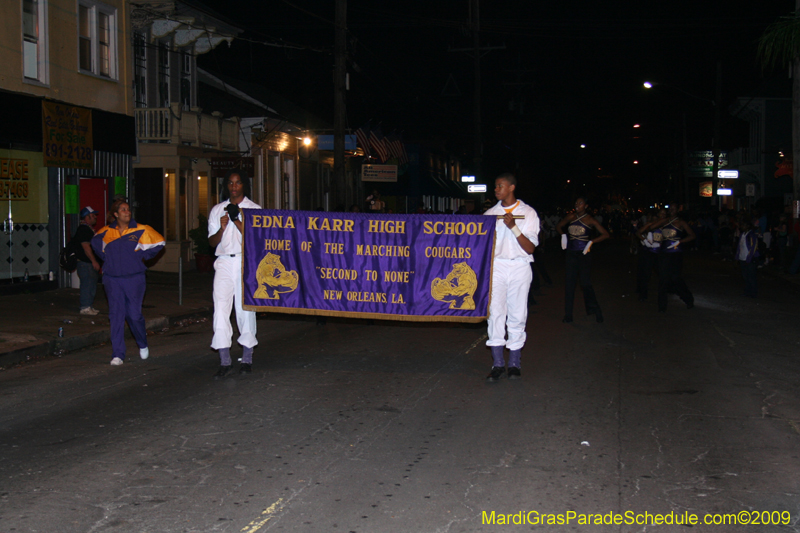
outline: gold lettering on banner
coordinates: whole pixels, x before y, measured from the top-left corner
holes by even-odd
[[[320,217],[308,217],[307,226],[307,230],[321,230],[345,232],[354,232],[354,221],[347,219],[334,219],[322,218],[320,222]]]
[[[358,276],[357,270],[326,267],[321,267],[317,266],[316,268],[319,272],[321,279],[342,280],[351,281],[357,280]]]
[[[358,244],[356,248],[356,255],[388,257],[410,257],[410,246],[378,245],[362,244]]]
[[[425,247],[425,257],[434,258],[463,259],[471,259],[471,248],[451,247]]]
[[[398,234],[400,233],[405,234],[405,221],[379,220],[369,220],[368,232],[373,233],[385,233]]]
[[[265,239],[265,250],[274,251],[291,251],[291,241],[287,240]]]
[[[406,303],[403,298],[403,294],[397,294],[393,293],[392,296],[391,303],[396,304],[404,304]]]
[[[344,243],[331,243],[325,242],[325,253],[331,254],[335,254],[344,255]]]
[[[483,222],[443,222],[423,221],[423,232],[426,234],[449,235],[487,235],[487,231],[484,227]]]
[[[384,282],[399,283],[408,283],[410,276],[415,272],[397,271],[384,271]]]
[[[347,300],[365,303],[387,303],[387,297],[386,293],[368,292],[351,291],[347,293]]]
[[[282,215],[253,215],[251,227],[262,228],[296,228],[292,216],[287,216],[285,221]]]
[[[341,300],[342,295],[344,291],[330,290],[324,290],[324,294],[323,295],[324,299],[329,300]]]

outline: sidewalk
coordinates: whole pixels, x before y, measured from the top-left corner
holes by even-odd
[[[93,306],[101,312],[95,316],[80,315],[78,307],[79,290],[70,288],[31,293],[0,296],[0,368],[34,357],[59,354],[108,342],[110,338],[107,301],[103,287],[99,285]],[[179,305],[179,278],[177,273],[147,271],[147,290],[143,305],[143,311],[148,332],[211,318],[213,310],[212,289],[213,273],[185,272],[183,276],[182,305]],[[58,329],[63,327],[63,338],[58,336]]]

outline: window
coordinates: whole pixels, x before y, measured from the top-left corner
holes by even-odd
[[[82,0],[78,7],[79,49],[79,67],[82,72],[89,73],[108,78],[117,79],[116,43],[116,10],[98,2],[92,2],[88,0]]]
[[[42,83],[47,83],[46,59],[47,53],[46,7],[45,0],[22,0],[23,56],[23,73],[25,79],[38,81]]]
[[[187,110],[192,107],[191,88],[192,61],[193,57],[190,52],[182,51],[180,56],[181,60],[180,98],[183,109]]]
[[[158,71],[157,75],[158,101],[160,107],[169,107],[170,103],[170,52],[169,45],[164,42],[158,43],[157,56]]]
[[[145,35],[139,32],[135,32],[133,38],[134,60],[134,93],[135,107],[140,108],[147,107],[147,68],[146,39]]]

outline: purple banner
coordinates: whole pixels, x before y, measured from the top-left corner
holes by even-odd
[[[249,310],[398,320],[479,322],[488,316],[496,217],[456,215],[394,215],[245,209],[244,214],[244,251],[243,274],[244,308]]]

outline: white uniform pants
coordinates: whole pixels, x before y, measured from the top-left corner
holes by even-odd
[[[526,339],[527,303],[529,289],[532,279],[532,271],[528,261],[495,259],[493,268],[492,289],[490,309],[488,320],[488,337],[487,346],[504,346],[511,350],[517,350],[523,347]],[[506,330],[508,338],[506,341]]]
[[[256,313],[252,311],[245,311],[242,307],[243,301],[241,271],[242,267],[242,255],[232,256],[218,256],[214,264],[215,272],[213,287],[214,314],[213,321],[214,334],[211,345],[212,349],[230,348],[233,332],[230,319],[231,308],[235,301],[236,318],[240,335],[237,342],[244,347],[252,347],[258,344],[256,336]]]

